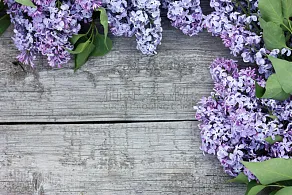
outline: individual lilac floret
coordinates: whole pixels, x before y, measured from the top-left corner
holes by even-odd
[[[92,13],[92,11],[100,7],[101,7],[102,4],[101,1],[97,0],[76,0],[76,2],[75,0],[76,4],[81,6],[84,10],[84,12],[87,12]]]
[[[199,126],[201,133],[202,144],[201,149],[206,153],[216,155],[226,172],[232,176],[237,176],[240,172],[244,172],[250,179],[254,179],[253,175],[242,166],[241,161],[249,161],[256,162],[266,160],[272,158],[290,158],[292,155],[292,100],[287,100],[282,102],[274,100],[264,99],[259,99],[255,97],[255,79],[260,85],[265,86],[264,80],[256,77],[255,70],[250,68],[239,70],[235,61],[221,58],[217,58],[211,65],[210,71],[214,82],[214,90],[209,97],[202,98],[196,107],[196,119],[201,122]],[[276,134],[283,137],[283,141],[273,144],[269,144],[265,139],[269,137],[275,138]]]

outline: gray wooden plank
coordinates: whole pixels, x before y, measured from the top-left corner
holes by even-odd
[[[198,122],[178,122],[162,123],[137,123],[103,124],[63,125],[24,125],[0,126],[0,165],[1,169],[0,176],[0,194],[11,195],[32,194],[39,195],[43,194],[50,195],[82,195],[132,195],[136,194],[149,195],[224,195],[244,194],[244,186],[226,183],[229,178],[222,170],[217,160],[210,156],[204,156],[199,149],[200,143],[199,131],[197,127]]]
[[[12,64],[18,52],[16,51],[10,38],[12,34],[12,28],[0,38],[0,122],[40,122],[103,121],[126,120],[130,121],[143,120],[189,120],[193,119],[194,112],[192,108],[201,97],[209,94],[213,85],[209,74],[209,64],[217,57],[231,57],[229,50],[224,47],[220,39],[205,32],[201,32],[198,36],[190,37],[184,35],[179,31],[173,28],[168,21],[164,20],[163,25],[164,29],[162,45],[158,49],[158,55],[150,57],[144,56],[135,49],[135,38],[113,38],[114,50],[104,57],[91,59],[83,68],[76,73],[72,71],[72,62],[61,69],[53,69],[49,67],[43,58],[39,58],[35,68],[26,67],[26,73],[20,67]],[[210,1],[205,0],[202,5],[206,11]]]
[[[208,95],[212,87],[208,66],[217,57],[230,56],[228,50],[222,45],[221,40],[204,32],[198,36],[192,37],[184,36],[180,31],[173,29],[166,21],[163,42],[159,49],[159,54],[151,57],[144,56],[135,50],[135,39],[114,38],[114,50],[108,55],[104,57],[91,59],[83,68],[75,73],[71,69],[72,63],[61,69],[52,69],[45,64],[44,60],[40,58],[36,69],[26,67],[27,72],[23,72],[21,68],[16,66],[11,63],[17,54],[11,41],[8,33],[0,39],[0,109],[0,122],[22,122],[87,121],[134,120],[152,120],[156,119],[167,120],[192,120],[194,113],[192,107],[203,95]]]

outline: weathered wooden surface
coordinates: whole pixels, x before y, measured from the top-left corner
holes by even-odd
[[[200,143],[198,124],[195,120],[193,107],[201,97],[210,93],[212,86],[208,67],[215,57],[230,57],[228,49],[224,48],[220,40],[205,32],[195,37],[185,36],[165,22],[163,40],[156,56],[150,57],[143,56],[135,48],[135,39],[114,38],[114,50],[105,57],[92,59],[75,74],[72,69],[72,63],[61,69],[53,69],[48,67],[44,59],[40,59],[35,68],[25,67],[26,71],[12,64],[17,54],[10,38],[11,31],[0,37],[0,167],[0,195],[104,195],[225,195],[244,194],[244,186],[226,183],[229,178],[223,171],[215,157],[204,156],[199,149]],[[207,13],[211,10],[207,9],[209,1],[205,0],[201,5]]]
[[[204,32],[198,36],[190,37],[184,35],[172,27],[166,22],[163,41],[156,56],[150,57],[143,56],[135,49],[135,39],[114,38],[114,50],[105,57],[92,59],[75,74],[72,69],[66,68],[53,70],[41,61],[35,69],[28,69],[26,74],[20,67],[16,67],[11,63],[17,52],[7,38],[0,38],[1,47],[0,52],[1,59],[0,66],[0,122],[33,122],[80,121],[147,120],[192,120],[194,113],[192,107],[203,95],[208,95],[212,87],[209,71],[210,63],[217,57],[230,56],[228,50],[222,45],[221,40]]]
[[[0,165],[1,169],[0,184],[0,194],[6,195],[31,194],[42,195],[40,194],[81,195],[132,195],[137,194],[148,195],[226,195],[243,194],[244,187],[227,183],[228,178],[214,158],[204,156],[199,149],[200,143],[199,132],[197,128],[197,122],[179,122],[163,123],[156,123],[107,124],[77,125],[27,125],[1,126],[0,136],[1,146]]]

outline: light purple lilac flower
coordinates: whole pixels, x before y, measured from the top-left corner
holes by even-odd
[[[129,37],[136,36],[137,47],[143,54],[150,55],[156,54],[157,46],[161,44],[162,34],[161,20],[160,13],[160,0],[133,0],[129,1],[121,0],[103,0],[103,6],[106,7],[109,20],[110,29],[113,35],[118,36],[124,36]]]
[[[215,9],[212,13],[206,16],[203,22],[203,26],[210,32],[215,36],[220,36],[225,46],[229,48],[231,52],[234,56],[241,56],[244,62],[256,63],[259,67],[258,71],[260,74],[264,74],[266,78],[272,73],[273,73],[273,69],[271,63],[267,58],[267,55],[272,55],[276,57],[286,57],[291,55],[291,51],[284,48],[280,51],[276,49],[271,51],[267,50],[264,46],[264,43],[262,37],[262,31],[259,25],[258,17],[260,13],[258,9],[258,0],[210,0],[210,6]]]
[[[160,12],[161,8],[167,9],[168,11],[167,17],[171,20],[171,24],[175,27],[179,29],[185,34],[190,36],[195,35],[202,30],[202,22],[203,16],[199,0],[179,0],[175,1],[171,0],[133,0],[129,1],[123,0],[103,0],[103,6],[106,7],[112,34],[116,36],[124,36],[129,37],[136,36],[137,45],[137,49],[143,53],[149,55],[156,54],[157,47],[161,44],[162,37],[161,16]]]
[[[6,0],[5,2],[8,6],[7,12],[11,15],[11,20],[14,25],[14,35],[13,39],[16,46],[22,53],[18,56],[18,60],[23,63],[33,65],[36,55],[41,54],[47,57],[49,65],[53,67],[57,66],[59,67],[69,61],[71,57],[67,49],[73,49],[73,45],[69,42],[69,38],[78,33],[81,28],[80,23],[91,21],[93,10],[102,4],[95,0],[78,0],[75,2],[74,0],[70,0],[58,2],[54,0],[47,0],[43,1],[35,0],[36,8],[29,7],[20,5],[13,0]]]
[[[173,26],[179,29],[185,34],[190,36],[197,35],[201,30],[202,32],[202,21],[203,17],[202,10],[200,6],[200,1],[198,0],[179,0],[181,1],[166,0],[163,7],[167,7],[168,13],[167,11],[167,16],[171,21],[172,26]]]
[[[8,7],[8,12],[15,27],[13,39],[17,48],[22,52],[18,57],[19,61],[24,63],[33,65],[36,55],[41,54],[47,57],[49,64],[54,67],[67,63],[71,57],[67,49],[72,49],[73,47],[69,41],[70,38],[81,30],[81,24],[87,23],[92,21],[93,11],[102,5],[106,9],[108,17],[110,29],[113,35],[131,37],[136,36],[137,47],[143,54],[150,55],[156,54],[157,47],[161,44],[162,37],[161,16],[160,12],[162,7],[168,9],[168,16],[173,26],[181,30],[183,33],[191,36],[196,34],[202,30],[202,22],[203,16],[199,0],[161,0],[101,0],[47,0],[43,1],[37,0],[33,0],[37,8],[22,6],[13,0],[4,0]]]
[[[255,79],[260,85],[265,86],[265,81],[256,76],[254,69],[248,68],[239,70],[235,61],[222,58],[217,58],[211,65],[210,72],[214,81],[214,90],[209,97],[203,97],[196,107],[196,119],[201,122],[199,126],[201,133],[202,144],[201,149],[206,153],[216,155],[224,169],[230,176],[236,176],[243,171],[250,179],[254,179],[253,175],[242,166],[241,161],[249,161],[256,162],[266,160],[272,158],[290,158],[292,154],[292,100],[287,100],[282,102],[268,99],[259,99],[255,97]],[[270,144],[264,138],[271,137],[274,139],[277,134],[284,137],[283,141]]]
[[[103,6],[106,7],[110,28],[113,35],[117,36],[121,36],[132,37],[135,33],[134,25],[130,20],[129,14],[133,8],[132,2],[131,1],[123,0],[103,0]]]

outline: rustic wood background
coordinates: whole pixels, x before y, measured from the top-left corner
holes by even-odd
[[[71,64],[61,69],[53,69],[48,67],[44,59],[40,59],[35,68],[26,67],[24,72],[20,66],[13,65],[17,52],[11,40],[11,31],[0,38],[0,109],[0,195],[70,195],[193,195],[244,195],[245,186],[227,183],[228,177],[222,170],[216,158],[208,155],[204,156],[200,150],[200,138],[198,124],[195,120],[193,107],[200,98],[209,94],[213,85],[209,73],[209,65],[215,57],[231,57],[219,38],[213,37],[206,32],[194,37],[188,37],[171,27],[168,21],[164,20],[163,41],[156,56],[148,57],[141,55],[135,48],[135,39],[114,38],[114,50],[105,57],[92,59],[80,70],[74,73]],[[209,12],[208,0],[202,0],[202,7]]]

